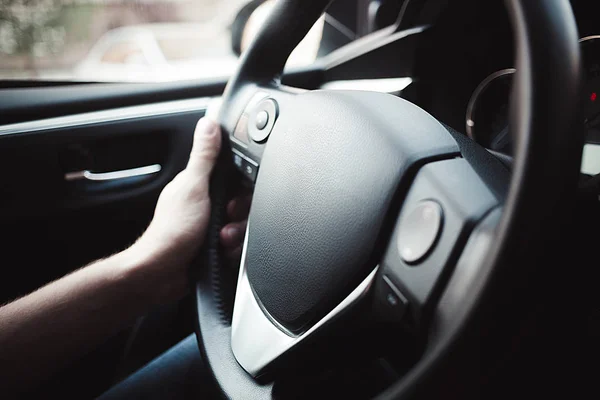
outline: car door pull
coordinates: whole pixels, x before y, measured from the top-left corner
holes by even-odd
[[[127,178],[138,177],[155,174],[161,171],[162,168],[160,164],[155,164],[146,166],[129,169],[107,172],[96,173],[87,170],[65,173],[64,179],[69,182],[82,180],[98,182],[118,180]]]

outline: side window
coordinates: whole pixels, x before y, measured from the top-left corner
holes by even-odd
[[[18,0],[0,0],[0,79],[82,81],[147,81],[228,77],[233,71],[240,53],[246,49],[278,0]],[[356,36],[357,7],[365,1],[359,0],[339,0],[345,7],[332,7],[315,25],[309,34],[289,58],[288,66],[310,65],[317,58],[353,40]]]

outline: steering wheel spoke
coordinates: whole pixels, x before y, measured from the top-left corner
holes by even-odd
[[[248,260],[247,254],[249,239],[252,234],[252,226],[248,228],[244,244],[235,300],[231,335],[232,351],[240,365],[252,376],[259,376],[276,360],[328,325],[334,329],[336,317],[350,310],[365,298],[373,301],[373,308],[377,318],[399,324],[410,331],[417,332],[423,329],[427,315],[424,310],[431,309],[474,227],[487,213],[498,205],[498,200],[467,161],[462,158],[451,158],[429,163],[420,168],[404,200],[382,259],[350,293],[324,316],[304,331],[296,333],[288,329],[271,316],[256,296],[247,274]]]
[[[261,375],[268,366],[280,357],[297,347],[300,343],[305,341],[316,333],[332,323],[337,318],[350,310],[360,302],[369,293],[379,267],[375,267],[359,285],[342,301],[325,316],[314,324],[306,331],[299,334],[294,334],[276,322],[263,308],[254,294],[248,278],[246,264],[247,260],[246,255],[248,238],[251,232],[248,228],[244,244],[235,300],[231,334],[232,351],[240,365],[250,374],[255,377]]]
[[[498,200],[465,158],[453,158],[429,163],[420,168],[404,201],[391,235],[387,249],[380,263],[380,273],[375,285],[375,308],[378,315],[385,320],[401,323],[407,328],[414,331],[420,330],[424,317],[424,310],[430,309],[454,266],[474,226],[492,209],[498,205]]]
[[[466,240],[467,233],[498,201],[466,160],[457,156],[459,149],[449,132],[431,116],[407,102],[392,96],[369,92],[337,92],[319,91],[299,95],[289,103],[295,113],[283,113],[262,158],[263,170],[256,184],[239,275],[232,322],[232,351],[238,362],[251,376],[258,376],[273,362],[322,328],[365,296],[377,277],[376,308],[380,315],[404,323],[401,315],[408,311],[415,329],[421,323],[423,310],[430,305]],[[396,110],[396,115],[370,127],[370,120],[382,121],[388,110]],[[399,211],[399,216],[390,238],[385,231]],[[353,159],[362,169],[347,168],[343,161]],[[382,259],[375,256],[389,243]],[[415,124],[408,129],[404,121],[409,119]],[[313,117],[311,121],[305,121],[304,115]],[[293,187],[288,182],[300,182]]]

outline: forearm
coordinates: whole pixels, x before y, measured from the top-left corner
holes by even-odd
[[[113,256],[94,263],[46,286],[29,295],[0,308],[0,388],[18,391],[48,376],[92,348],[148,310],[153,305],[154,299],[149,282],[145,282],[144,271],[153,269],[143,265],[161,261],[141,256],[138,248],[132,248]]]
[[[156,304],[173,302],[186,294],[189,284],[188,267],[204,238],[210,218],[210,200],[208,187],[211,172],[220,151],[221,135],[218,125],[205,118],[197,124],[191,155],[187,167],[164,188],[159,198],[153,219],[147,230],[131,248],[110,258],[96,262],[0,309],[0,396],[30,387],[91,349]],[[242,240],[249,203],[232,201],[228,207],[228,216],[237,215],[237,219],[221,231],[221,243],[235,254]]]

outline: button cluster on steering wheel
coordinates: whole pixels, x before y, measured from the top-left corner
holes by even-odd
[[[242,174],[253,182],[255,181],[257,176],[258,170],[258,164],[254,161],[246,156],[241,152],[232,148],[234,165],[242,172]]]
[[[279,92],[271,92],[266,88],[255,93],[245,105],[242,112],[230,134],[230,141],[232,153],[232,160],[235,167],[244,177],[254,183],[257,178],[262,156],[266,146],[267,141],[273,129],[279,113],[281,101],[286,102],[286,94]]]

